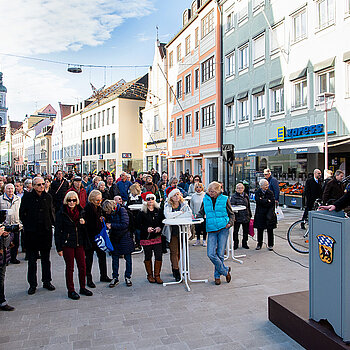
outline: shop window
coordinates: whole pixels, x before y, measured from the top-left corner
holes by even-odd
[[[248,97],[241,99],[238,101],[238,106],[239,122],[241,123],[249,121],[249,116],[248,101]]]
[[[335,0],[318,0],[316,4],[317,10],[317,21],[318,29],[322,29],[326,27],[335,23]]]
[[[189,35],[187,38],[186,36],[185,43],[185,54],[186,56],[190,54],[191,48],[190,46],[191,38]]]
[[[254,38],[252,43],[253,45],[253,59],[254,63],[261,61],[265,59],[265,35],[264,33]]]
[[[177,86],[176,95],[177,99],[181,99],[182,97],[182,80],[181,80],[177,82]]]
[[[202,72],[202,83],[203,83],[213,78],[215,73],[214,72],[214,57],[212,57],[208,59],[201,64]]]
[[[180,119],[179,117],[176,121],[176,134],[177,136],[181,136],[182,134],[182,116]]]
[[[307,78],[293,82],[293,101],[292,108],[294,109],[304,107],[308,106],[307,105]]]
[[[215,125],[215,123],[214,104],[212,104],[208,106],[202,108],[202,127],[206,127],[210,126]]]
[[[190,94],[191,92],[191,74],[190,74],[186,76],[185,79],[185,94]]]
[[[270,50],[271,54],[282,51],[284,47],[285,43],[284,25],[284,21],[282,21],[272,27],[270,31]]]
[[[261,93],[253,95],[253,115],[255,120],[257,119],[264,118],[265,116],[265,93],[264,91]]]
[[[235,53],[233,52],[228,55],[227,55],[225,60],[226,62],[226,77],[229,77],[234,75],[235,73]]]
[[[299,41],[307,37],[307,10],[308,9],[304,8],[296,14],[292,16],[292,41],[295,42]]]
[[[270,90],[270,94],[271,98],[270,102],[271,108],[271,114],[274,114],[284,112],[284,87],[282,86],[281,86],[271,89]]]
[[[202,20],[201,22],[202,36],[201,36],[202,38],[209,34],[214,28],[214,12],[213,10],[207,14]]]
[[[190,134],[191,132],[191,125],[192,121],[191,119],[191,115],[186,115],[185,118],[185,132],[186,134]]]
[[[248,42],[238,48],[238,67],[239,71],[241,71],[249,67],[249,44]]]
[[[225,106],[226,112],[226,126],[231,126],[235,124],[235,115],[234,110],[235,107],[234,103],[230,104]]]

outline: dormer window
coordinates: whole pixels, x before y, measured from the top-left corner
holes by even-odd
[[[186,9],[183,14],[183,26],[185,26],[189,21],[191,17],[191,11],[190,9]]]
[[[198,0],[194,0],[196,1],[193,1],[191,8],[191,11],[193,17],[197,12],[198,8]]]

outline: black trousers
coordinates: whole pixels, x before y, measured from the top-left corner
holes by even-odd
[[[206,240],[207,234],[206,230],[205,221],[199,224],[193,225],[195,226],[195,230],[197,238],[197,240],[200,240],[201,233],[203,236],[203,240]]]
[[[234,228],[233,235],[234,245],[237,246],[238,246],[239,241],[238,237],[238,233],[241,225],[242,225],[243,232],[243,236],[242,243],[243,245],[247,244],[248,239],[249,227],[249,222],[247,223],[240,223],[234,222]]]
[[[268,241],[268,245],[269,247],[273,247],[274,243],[274,240],[273,229],[267,229]],[[258,241],[258,245],[262,246],[263,242],[263,235],[264,229],[259,229],[258,227],[257,231]]]
[[[20,238],[20,232],[18,231],[13,233],[13,239],[12,244],[13,242],[13,246],[10,250],[11,257],[11,261],[12,261],[16,260],[18,252],[19,245],[20,241],[19,236]]]
[[[96,246],[96,247],[89,248],[85,250],[86,271],[86,277],[88,278],[92,278],[92,274],[91,273],[93,261],[94,252],[98,253],[97,254],[100,273],[100,278],[103,278],[107,276],[107,268],[106,257],[106,253],[104,252]]]
[[[0,305],[6,302],[6,300],[4,290],[5,278],[6,268],[6,264],[2,264],[4,265],[0,266]]]
[[[152,260],[152,252],[154,252],[155,260],[158,261],[162,261],[162,243],[158,243],[158,244],[147,245],[143,246],[144,252],[144,257],[145,261],[149,261]]]
[[[38,284],[37,281],[37,260],[40,251],[41,258],[42,278],[42,282],[45,283],[51,282],[51,272],[50,253],[50,249],[37,249],[27,248],[28,266],[28,272],[27,276],[28,282],[30,286],[36,288]]]

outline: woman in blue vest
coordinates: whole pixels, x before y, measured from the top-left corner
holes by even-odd
[[[221,284],[220,276],[222,275],[226,277],[226,281],[228,284],[231,280],[231,276],[230,274],[231,268],[224,265],[224,253],[229,233],[229,228],[234,224],[234,214],[228,197],[222,194],[222,188],[220,183],[216,182],[209,183],[207,194],[204,197],[203,202],[197,217],[202,218],[206,217],[206,230],[208,234],[207,241],[207,254],[209,258],[215,266],[214,276],[216,286]]]

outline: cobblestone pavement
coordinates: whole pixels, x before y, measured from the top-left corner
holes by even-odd
[[[247,254],[242,265],[228,260],[227,265],[232,267],[232,281],[228,285],[223,278],[220,286],[214,285],[213,267],[206,255],[206,249],[201,246],[190,248],[192,278],[209,278],[209,283],[191,283],[191,292],[187,292],[183,285],[173,285],[165,287],[147,282],[143,265],[143,254],[133,256],[133,286],[128,288],[123,282],[111,290],[106,283],[99,282],[98,276],[97,261],[94,262],[94,276],[97,287],[92,297],[82,297],[77,301],[68,299],[65,285],[63,260],[53,249],[51,253],[53,276],[53,283],[56,287],[56,291],[51,292],[39,287],[36,294],[31,296],[27,295],[26,263],[20,253],[21,265],[9,265],[6,275],[6,293],[9,304],[16,307],[15,312],[0,312],[1,331],[0,336],[0,349],[105,349],[219,349],[262,349],[266,350],[283,349],[300,349],[300,346],[267,320],[267,300],[268,296],[308,289],[308,269],[268,251],[265,246],[261,251],[255,251],[256,242],[249,238],[250,250],[238,249],[235,254],[243,253]],[[285,209],[285,220],[280,222],[276,233],[275,251],[307,266],[308,256],[298,254],[291,249],[285,239],[287,229],[290,223],[301,217],[302,212],[295,209]],[[172,281],[169,254],[165,254],[161,277],[166,281]],[[111,258],[108,257],[108,267],[111,276]],[[125,266],[122,259],[121,268]]]

